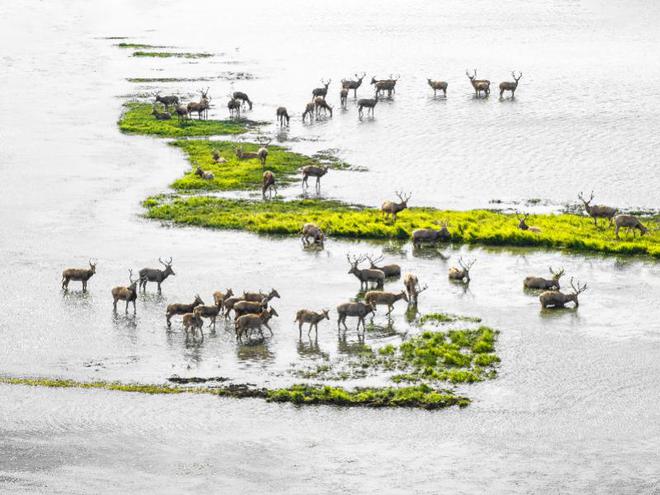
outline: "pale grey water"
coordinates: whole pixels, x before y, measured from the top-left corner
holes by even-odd
[[[3,3],[0,7],[1,84],[7,99],[0,117],[0,248],[5,289],[0,305],[0,374],[158,382],[175,373],[185,376],[219,375],[275,385],[293,380],[285,372],[291,363],[341,355],[332,321],[320,327],[318,349],[299,343],[291,321],[298,307],[331,307],[354,294],[358,284],[346,274],[345,252],[382,249],[373,245],[332,241],[321,255],[303,253],[296,239],[272,239],[240,233],[171,228],[139,219],[141,198],[161,191],[187,167],[179,153],[155,139],[118,134],[115,123],[123,101],[116,96],[156,87],[125,82],[127,77],[213,76],[225,71],[250,72],[254,81],[162,84],[185,95],[209,84],[217,115],[223,116],[225,94],[243,88],[257,101],[250,118],[271,119],[277,106],[284,104],[295,114],[287,136],[302,152],[337,147],[345,160],[370,168],[368,174],[330,173],[324,181],[324,195],[375,205],[398,188],[414,191],[414,203],[459,209],[486,206],[489,199],[571,201],[580,189],[595,188],[600,199],[623,206],[658,208],[658,178],[654,161],[658,140],[658,5],[650,2],[420,2],[220,3],[115,2],[105,11],[85,2]],[[167,493],[225,491],[290,493],[342,491],[420,493],[457,492],[657,493],[659,474],[658,384],[660,267],[655,262],[532,251],[475,249],[474,281],[466,294],[446,281],[448,264],[437,258],[417,258],[406,247],[391,256],[431,285],[419,309],[474,314],[501,330],[498,352],[503,359],[498,380],[458,389],[475,400],[467,409],[436,412],[346,410],[325,407],[307,408],[203,397],[151,397],[129,394],[0,386],[0,491],[34,493]],[[178,324],[167,334],[162,314],[165,304],[230,286],[239,289],[278,287],[276,336],[264,348],[242,349],[222,330],[199,345],[185,345]],[[299,113],[320,78],[333,77],[330,101],[337,106],[337,80],[357,72],[402,75],[395,100],[378,106],[375,120],[358,121],[353,105],[330,121],[302,127]],[[578,311],[548,316],[540,313],[537,300],[519,290],[523,276],[545,271],[548,264],[560,265],[591,285]],[[126,282],[127,268],[153,264],[158,256],[174,256],[177,276],[165,282],[163,298],[140,298],[137,318],[112,317],[109,287]],[[194,61],[131,58],[102,36],[132,36],[132,40],[226,54],[215,59]],[[515,101],[474,101],[463,71],[468,67],[497,82],[514,69],[525,72]],[[84,264],[90,255],[99,259],[99,270],[84,298],[76,289],[65,298],[59,290],[59,274],[66,265]],[[426,76],[448,79],[449,99],[432,99]],[[400,306],[393,321],[398,332],[406,331]],[[377,345],[398,337],[370,336],[366,343]]]

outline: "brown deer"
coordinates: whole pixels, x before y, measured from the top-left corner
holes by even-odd
[[[236,99],[232,98],[228,101],[227,105],[230,115],[230,117],[234,116],[240,119],[241,103]]]
[[[347,330],[346,319],[349,316],[358,318],[357,329],[359,334],[360,323],[363,328],[363,334],[366,330],[365,323],[365,319],[367,315],[375,313],[375,307],[367,303],[359,302],[349,302],[338,305],[337,310],[338,315],[337,326],[339,331],[340,325],[343,324],[345,330]]]
[[[166,111],[164,112],[160,112],[156,106],[157,105],[154,105],[152,110],[152,114],[155,118],[157,120],[169,120],[171,119],[171,115],[170,113]]]
[[[407,208],[407,203],[410,199],[412,194],[410,193],[406,196],[401,192],[396,191],[396,194],[401,202],[397,203],[393,201],[386,201],[381,205],[381,210],[386,220],[389,214],[390,218],[391,216],[392,222],[396,221],[397,214]]]
[[[302,185],[303,189],[308,188],[308,179],[310,176],[316,178],[316,182],[315,187],[317,190],[320,189],[320,181],[323,176],[328,172],[329,168],[328,166],[307,165],[301,169],[302,175]]]
[[[234,319],[238,318],[243,315],[248,314],[258,314],[267,309],[268,307],[268,303],[265,299],[258,302],[242,300],[237,302],[233,305],[234,315]]]
[[[517,78],[513,70],[512,75],[514,82],[501,82],[499,86],[500,92],[500,98],[502,98],[505,91],[510,91],[512,100],[515,96],[515,92],[518,86],[518,82],[522,76],[522,72],[520,72]]]
[[[185,333],[187,339],[190,333],[192,333],[193,338],[195,337],[197,328],[203,341],[204,336],[203,331],[203,323],[202,314],[198,310],[199,306],[191,313],[185,313],[182,318],[182,322]]]
[[[357,103],[358,109],[358,115],[361,119],[363,115],[363,109],[366,108],[368,117],[370,113],[373,118],[374,116],[374,110],[379,100],[379,96],[376,92],[374,99],[359,99]]]
[[[145,291],[147,282],[157,282],[157,289],[160,294],[161,290],[161,284],[169,275],[175,276],[175,273],[172,268],[172,259],[170,256],[170,260],[164,261],[160,258],[157,259],[164,267],[164,269],[152,268],[144,268],[139,271],[139,288]]]
[[[302,336],[302,327],[304,323],[309,323],[308,335],[310,334],[313,328],[318,334],[318,323],[324,319],[329,319],[329,310],[325,310],[325,309],[320,312],[315,312],[310,310],[302,309],[297,312],[295,317],[294,324],[296,321],[299,325],[299,338],[303,337]]]
[[[357,80],[348,80],[342,79],[341,81],[342,89],[350,90],[354,90],[354,98],[356,98],[356,93],[357,89],[361,86],[362,82],[366,75],[364,72],[360,77],[356,72],[355,76]]]
[[[429,228],[423,229],[417,229],[412,232],[412,242],[414,248],[420,248],[426,243],[435,245],[438,242],[447,242],[451,239],[451,235],[448,229],[448,223],[443,221],[441,224],[441,228],[437,230]]]
[[[253,104],[246,93],[238,91],[237,91],[232,94],[232,99],[240,101],[244,105],[248,105],[250,111],[251,109],[252,111]]]
[[[201,94],[201,98],[199,102],[190,102],[187,106],[188,114],[194,113],[198,113],[198,119],[207,118],[208,116],[208,110],[210,106],[210,99],[208,96],[209,87],[206,91],[200,90]]]
[[[476,261],[475,259],[465,262],[461,256],[458,261],[459,267],[453,267],[449,268],[448,274],[448,278],[453,281],[456,281],[468,284],[470,281],[470,270]]]
[[[309,116],[310,124],[313,120],[314,116],[314,111],[315,107],[314,102],[311,102],[306,104],[305,110],[302,115],[302,119],[303,123],[304,123],[307,116]]]
[[[324,86],[323,87],[315,88],[312,92],[312,96],[313,100],[320,97],[320,98],[325,99],[325,98],[327,94],[328,88],[331,82],[330,78],[326,83],[322,78],[320,83]]]
[[[278,107],[276,111],[276,117],[281,127],[285,125],[288,126],[289,124],[290,118],[286,108],[284,107]]]
[[[573,278],[571,276],[570,283],[573,292],[568,295],[557,290],[547,291],[540,294],[539,299],[543,309],[550,308],[563,308],[567,302],[574,302],[576,309],[579,305],[578,298],[579,294],[587,290],[587,283],[581,286],[578,280],[576,288],[573,282]]]
[[[216,304],[212,305],[201,305],[196,307],[193,311],[194,314],[204,317],[209,319],[209,328],[211,325],[215,331],[216,324],[216,320],[221,311],[222,308]]]
[[[343,87],[340,91],[340,105],[342,109],[345,109],[347,105],[348,91],[348,89],[344,88]]]
[[[444,81],[434,80],[430,79],[427,79],[428,85],[433,89],[434,93],[434,97],[437,96],[437,91],[439,90],[443,91],[444,97],[448,96],[447,95],[447,91],[448,83]]]
[[[168,327],[171,327],[171,317],[175,315],[182,315],[188,313],[192,313],[197,306],[204,305],[203,301],[199,295],[196,295],[194,301],[189,304],[185,304],[179,303],[169,304],[166,309],[166,320]]]
[[[189,116],[188,110],[187,106],[179,105],[175,106],[175,111],[177,115],[179,122],[183,121],[188,120]]]
[[[529,214],[525,214],[521,217],[516,211],[516,216],[519,221],[518,227],[520,230],[527,231],[537,234],[541,233],[541,229],[539,227],[527,225],[526,220],[528,218]]]
[[[82,291],[87,292],[87,282],[96,272],[96,262],[92,263],[92,259],[88,259],[89,268],[71,268],[65,269],[62,273],[62,289],[66,291],[71,280],[76,281],[82,281]]]
[[[263,175],[262,180],[262,196],[265,200],[267,191],[270,199],[272,199],[273,193],[277,194],[276,183],[274,174],[270,171],[266,171]]]
[[[260,161],[262,168],[264,168],[267,160],[268,152],[268,147],[272,139],[266,139],[258,138],[258,140],[260,147],[257,152],[258,157]]]
[[[405,300],[408,304],[409,300],[406,291],[402,290],[399,294],[382,291],[368,291],[365,295],[365,302],[369,304],[375,308],[379,305],[383,305],[388,307],[387,315],[390,315],[393,310],[393,305],[399,300]]]
[[[478,98],[481,94],[483,91],[486,97],[490,94],[490,80],[480,80],[476,79],[477,71],[478,70],[474,69],[474,74],[470,75],[466,68],[466,74],[470,81],[475,91],[475,94]]]
[[[594,194],[592,190],[589,200],[585,200],[581,191],[578,195],[579,200],[580,199],[584,205],[585,210],[590,217],[594,220],[594,223],[597,227],[597,218],[604,218],[608,220],[610,227],[618,209],[603,205],[590,205],[594,198]]]
[[[233,296],[233,290],[230,288],[223,293],[222,291],[217,291],[213,293],[214,302],[216,306],[220,308],[221,312],[224,312],[224,301],[229,298]]]
[[[173,95],[167,96],[160,96],[160,92],[154,93],[155,99],[155,103],[162,103],[167,111],[171,105],[175,107],[179,105],[179,100],[178,96]]]
[[[325,239],[325,236],[322,230],[316,225],[312,223],[307,223],[302,227],[301,234],[301,239],[304,247],[313,246],[313,245],[323,247]]]
[[[237,340],[242,340],[243,335],[248,334],[248,339],[250,335],[247,333],[254,329],[258,329],[263,339],[263,336],[262,326],[265,326],[273,336],[273,332],[268,323],[271,318],[275,316],[279,316],[277,312],[273,308],[267,309],[258,314],[248,314],[238,317],[235,321],[235,327]]]
[[[619,231],[621,228],[625,228],[629,234],[632,230],[633,239],[635,236],[635,230],[639,230],[641,237],[648,232],[648,228],[644,226],[641,222],[636,216],[623,214],[615,215],[614,221],[615,225],[615,233],[616,239],[620,239],[619,235]]]
[[[126,302],[125,312],[128,313],[128,305],[132,302],[134,309],[134,315],[136,312],[136,302],[138,290],[137,285],[140,278],[133,280],[132,269],[129,269],[129,286],[127,287],[122,286],[114,287],[111,291],[113,299],[113,309],[115,313],[117,310],[117,303],[120,299]]]
[[[203,170],[200,166],[197,166],[195,170],[194,174],[200,177],[201,179],[206,180],[210,180],[214,179],[214,175],[212,172]]]
[[[559,279],[563,276],[565,272],[563,268],[555,272],[550,266],[549,270],[552,275],[552,279],[546,279],[542,277],[531,276],[525,277],[523,284],[524,288],[529,289],[552,290],[560,290],[560,286]]]
[[[230,315],[230,313],[233,309],[235,304],[239,302],[245,300],[241,297],[237,296],[233,296],[231,297],[227,297],[223,300],[224,314],[225,318],[228,319]]]
[[[366,258],[370,263],[370,268],[380,270],[384,273],[386,278],[389,277],[400,277],[401,273],[401,267],[397,264],[391,264],[387,265],[377,266],[377,262],[378,263],[384,260],[382,255],[374,259],[370,256],[367,255]]]
[[[383,271],[376,269],[361,269],[357,266],[367,258],[364,256],[351,256],[347,254],[347,259],[349,263],[350,267],[348,274],[354,274],[360,281],[360,290],[365,290],[369,288],[369,283],[376,283],[377,288],[383,288],[385,279],[385,275]]]
[[[382,93],[386,92],[389,99],[395,91],[396,84],[399,78],[398,74],[396,78],[393,78],[390,75],[390,79],[378,80],[374,77],[372,77],[371,83],[376,88],[376,97]]]
[[[318,118],[322,109],[324,114],[329,111],[330,117],[334,116],[333,115],[333,110],[331,106],[327,102],[324,97],[318,96],[314,98],[314,105],[316,117]]]
[[[226,163],[226,159],[221,156],[218,150],[213,150],[212,154],[212,158],[213,162],[217,164]]]
[[[256,158],[257,160],[258,158],[263,168],[265,166],[266,158],[268,153],[267,148],[263,147],[259,148],[256,152],[244,152],[240,146],[235,148],[235,154],[239,160],[253,159]]]
[[[256,302],[260,302],[265,299],[267,304],[274,298],[280,298],[280,295],[276,289],[272,288],[268,294],[264,293],[260,291],[258,292],[251,292],[243,291],[243,300],[248,301]]]
[[[428,288],[428,286],[420,287],[419,282],[417,276],[411,273],[406,273],[404,276],[403,281],[409,301],[412,305],[417,305],[419,295]]]

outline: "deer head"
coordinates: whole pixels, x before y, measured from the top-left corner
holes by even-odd
[[[465,262],[461,256],[458,261],[458,263],[461,268],[465,274],[465,276],[469,278],[469,271],[476,261],[476,259],[468,260],[470,261]]]
[[[360,271],[358,267],[359,264],[365,260],[365,256],[351,256],[347,254],[347,259],[351,267],[348,273],[350,274],[354,274],[358,275]]]
[[[587,290],[588,287],[586,283],[582,285],[580,285],[579,281],[576,281],[577,285],[577,287],[575,286],[573,281],[573,277],[571,277],[570,282],[571,287],[573,291],[573,293],[569,295],[570,299],[574,301],[576,308],[579,304],[578,299],[578,295]]]
[[[592,191],[590,195],[590,196],[589,200],[585,200],[582,192],[581,191],[578,195],[578,198],[584,203],[585,207],[589,207],[594,198],[594,192]]]
[[[269,298],[280,298],[280,296],[277,290],[273,288],[272,288],[269,294]]]
[[[384,258],[383,255],[381,255],[374,259],[372,256],[368,255],[365,256],[370,263],[371,268],[376,268],[377,264],[378,263],[382,262]]]
[[[129,269],[129,289],[132,289],[130,290],[135,291],[139,278],[133,280],[133,273],[132,269]]]
[[[554,271],[551,266],[550,268],[549,266],[549,270],[552,275],[552,279],[556,282],[558,283],[559,279],[563,276],[565,272],[564,268],[559,269],[558,271]]]
[[[326,82],[322,79],[321,78],[321,83],[325,88],[327,90],[331,82],[331,79],[330,79]]]
[[[519,72],[518,78],[517,76],[516,78],[515,71],[512,71],[512,76],[516,83],[516,86],[520,78],[522,78],[522,72]]]
[[[172,262],[173,260],[171,256],[168,260],[164,261],[159,258],[158,259],[159,262],[165,267],[164,274],[165,275],[175,275],[175,274],[172,268]]]
[[[411,197],[413,193],[409,193],[407,196],[402,193],[404,192],[398,192],[397,190],[396,194],[397,196],[401,201],[400,205],[406,207],[407,207],[407,203]]]
[[[516,216],[519,221],[518,228],[522,230],[528,230],[529,228],[525,221],[529,214],[525,214],[523,215],[525,216],[521,217],[518,212],[516,212]]]
[[[466,72],[465,72],[468,78],[472,81],[474,81],[477,75],[477,71],[478,70],[474,69],[474,74],[472,75],[471,76],[466,68]]]
[[[192,303],[196,306],[203,305],[204,303],[199,294],[196,294],[195,297],[194,303]]]
[[[323,309],[322,312],[323,318],[330,320],[329,319],[329,310],[325,309]]]
[[[89,261],[90,271],[93,273],[95,273],[97,263],[95,260],[94,263],[90,257]]]

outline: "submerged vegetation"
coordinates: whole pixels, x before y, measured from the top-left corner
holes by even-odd
[[[131,49],[137,49],[135,50],[144,49],[149,49],[166,48],[163,46],[154,45],[138,43],[121,42],[116,45],[120,48]]]
[[[189,82],[206,81],[210,81],[217,78],[208,77],[186,78],[181,78],[167,77],[155,78],[143,77],[141,78],[127,78],[127,81],[133,83],[158,83],[181,82]]]
[[[203,53],[181,52],[166,52],[144,51],[137,51],[132,54],[133,57],[143,57],[166,58],[186,58],[190,59],[207,58],[215,56],[210,53]]]

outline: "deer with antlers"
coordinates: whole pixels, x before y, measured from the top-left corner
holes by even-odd
[[[204,305],[204,302],[199,295],[196,295],[194,300],[192,303],[188,304],[179,303],[169,304],[166,309],[166,318],[167,326],[170,327],[171,325],[171,317],[177,315],[183,315],[188,313],[192,313],[194,309],[198,306]]]
[[[246,93],[238,91],[232,93],[232,99],[235,100],[240,101],[243,105],[243,106],[247,105],[249,108],[249,110],[252,110],[253,104],[253,102],[251,101]]]
[[[263,199],[266,199],[266,193],[268,193],[268,199],[272,199],[273,194],[277,194],[276,182],[274,174],[270,171],[264,171],[262,179],[262,195]]]
[[[172,256],[168,260],[164,261],[160,258],[158,258],[159,263],[164,266],[164,269],[152,268],[144,268],[139,271],[139,287],[144,291],[146,291],[147,282],[153,282],[157,283],[157,289],[160,294],[161,290],[161,283],[171,275],[174,277],[175,273],[172,268]]]
[[[329,171],[329,167],[327,166],[306,165],[301,169],[302,177],[302,188],[305,189],[308,187],[308,177],[315,177],[316,179],[315,187],[318,191],[320,188],[320,181],[323,176]]]
[[[132,303],[134,309],[133,313],[136,314],[136,301],[138,292],[137,287],[140,278],[133,280],[133,274],[132,269],[129,269],[129,287],[122,286],[114,287],[111,291],[113,299],[113,309],[115,313],[117,310],[117,303],[120,299],[126,302],[125,312],[128,313],[128,309],[129,303]]]
[[[551,267],[548,268],[553,278],[547,279],[542,277],[532,276],[525,277],[523,284],[524,288],[529,289],[552,290],[560,290],[560,286],[559,279],[563,276],[565,271],[563,268],[555,272]]]
[[[482,91],[487,97],[490,93],[490,80],[480,80],[476,79],[477,74],[477,70],[474,68],[474,74],[470,75],[466,68],[466,74],[470,81],[473,87],[476,96],[479,97]]]
[[[318,118],[322,109],[324,115],[329,112],[331,118],[333,115],[333,110],[331,106],[327,102],[324,97],[318,96],[313,99],[314,105],[316,118]]]
[[[286,107],[278,107],[276,111],[276,117],[279,123],[280,127],[283,127],[284,125],[288,126],[289,124],[290,118],[288,113]]]
[[[459,282],[467,284],[470,282],[470,270],[476,261],[476,260],[463,261],[463,257],[459,257],[458,263],[459,267],[450,267],[448,273],[448,277],[450,280]]]
[[[341,81],[342,89],[350,90],[354,90],[354,98],[356,98],[356,93],[357,89],[361,86],[362,82],[366,75],[363,71],[363,74],[359,77],[357,73],[355,74],[356,80],[350,80],[342,79]]]
[[[379,100],[379,96],[377,91],[374,98],[370,99],[359,99],[357,103],[358,109],[358,114],[359,118],[363,118],[363,111],[366,107],[368,117],[370,113],[373,118],[374,116],[374,110]]]
[[[588,200],[585,199],[582,192],[578,193],[578,198],[584,205],[585,210],[590,217],[594,220],[594,223],[597,227],[597,219],[602,218],[609,220],[609,225],[611,226],[613,219],[617,213],[618,210],[615,208],[603,205],[590,205],[594,198],[594,192],[592,191]]]
[[[397,264],[393,264],[377,266],[377,263],[383,261],[384,257],[381,255],[375,259],[368,255],[365,258],[369,261],[371,269],[381,270],[385,275],[387,277],[400,277],[401,273],[401,267]]]
[[[396,222],[397,214],[407,208],[407,203],[410,199],[412,194],[405,195],[401,192],[396,191],[396,194],[400,201],[399,203],[392,201],[386,201],[381,205],[381,210],[386,220],[389,214],[391,218],[392,222]]]
[[[405,300],[408,304],[410,301],[406,291],[404,289],[398,293],[387,292],[383,291],[367,291],[363,300],[375,308],[379,305],[383,305],[388,307],[387,315],[390,315],[393,310],[393,307],[396,302],[400,300]]]
[[[312,99],[315,100],[315,99],[321,97],[319,98],[325,99],[325,98],[327,94],[328,88],[331,82],[330,78],[326,83],[322,78],[320,83],[324,86],[313,89],[312,94]]]
[[[526,219],[528,218],[529,214],[525,214],[521,217],[518,212],[516,212],[516,216],[519,221],[518,226],[519,229],[525,231],[531,232],[537,234],[541,233],[541,229],[539,227],[535,226],[531,226],[526,223]]]
[[[417,306],[419,296],[423,291],[427,290],[428,286],[420,287],[419,281],[417,276],[411,273],[406,273],[403,279],[404,286],[410,303]]]
[[[89,268],[71,268],[65,269],[62,273],[62,289],[66,291],[71,280],[76,281],[82,281],[82,292],[87,292],[87,282],[96,272],[96,267],[97,263],[89,259]]]
[[[543,309],[550,308],[562,308],[569,302],[573,302],[576,308],[579,306],[578,295],[587,290],[587,284],[581,285],[577,280],[577,287],[573,284],[573,279],[571,276],[570,283],[573,292],[568,294],[556,290],[546,291],[540,294],[539,299]]]
[[[311,332],[313,328],[318,335],[318,324],[324,319],[329,320],[329,310],[324,309],[320,312],[317,312],[305,309],[297,311],[294,323],[298,322],[299,328],[299,338],[303,337],[302,336],[302,327],[304,323],[309,323],[308,336]]]
[[[199,102],[190,102],[187,106],[188,114],[197,113],[199,121],[203,118],[208,118],[208,110],[210,107],[210,97],[208,97],[208,92],[210,88],[205,89],[207,90],[200,90],[201,98]]]
[[[316,224],[312,223],[307,223],[302,227],[301,234],[301,239],[304,247],[314,246],[318,246],[322,248],[324,244],[325,236],[323,232]]]
[[[642,236],[648,232],[648,228],[642,224],[642,223],[636,216],[630,215],[621,214],[615,216],[614,220],[615,226],[615,235],[616,239],[620,239],[619,232],[621,228],[625,228],[629,234],[632,230],[633,238],[634,238],[636,229],[640,231],[640,235]]]
[[[354,274],[360,281],[360,290],[364,290],[369,289],[369,283],[375,283],[378,288],[383,288],[385,279],[385,275],[383,271],[376,269],[361,269],[357,266],[366,259],[366,256],[351,256],[347,254],[347,259],[349,263],[350,267],[348,274]]]
[[[448,96],[447,95],[447,91],[448,83],[444,81],[434,80],[433,80],[429,78],[427,80],[428,84],[434,92],[434,97],[437,96],[437,91],[439,90],[443,91],[444,97]]]
[[[412,242],[414,248],[420,248],[426,243],[434,245],[438,242],[447,242],[451,239],[451,235],[448,229],[448,222],[443,221],[439,230],[429,228],[423,229],[417,229],[412,232]]]
[[[390,98],[395,91],[396,84],[400,77],[398,74],[396,78],[393,78],[390,75],[390,79],[378,80],[374,77],[372,77],[371,83],[375,88],[377,97],[382,93],[387,92],[387,97]]]
[[[510,91],[512,100],[515,96],[515,92],[518,86],[518,82],[522,77],[522,72],[519,72],[519,75],[517,77],[514,71],[511,72],[514,82],[507,81],[501,82],[499,86],[500,92],[500,98],[502,98],[505,91]]]
[[[205,180],[210,180],[214,179],[214,175],[212,172],[203,170],[199,165],[198,165],[193,173],[202,179]]]

